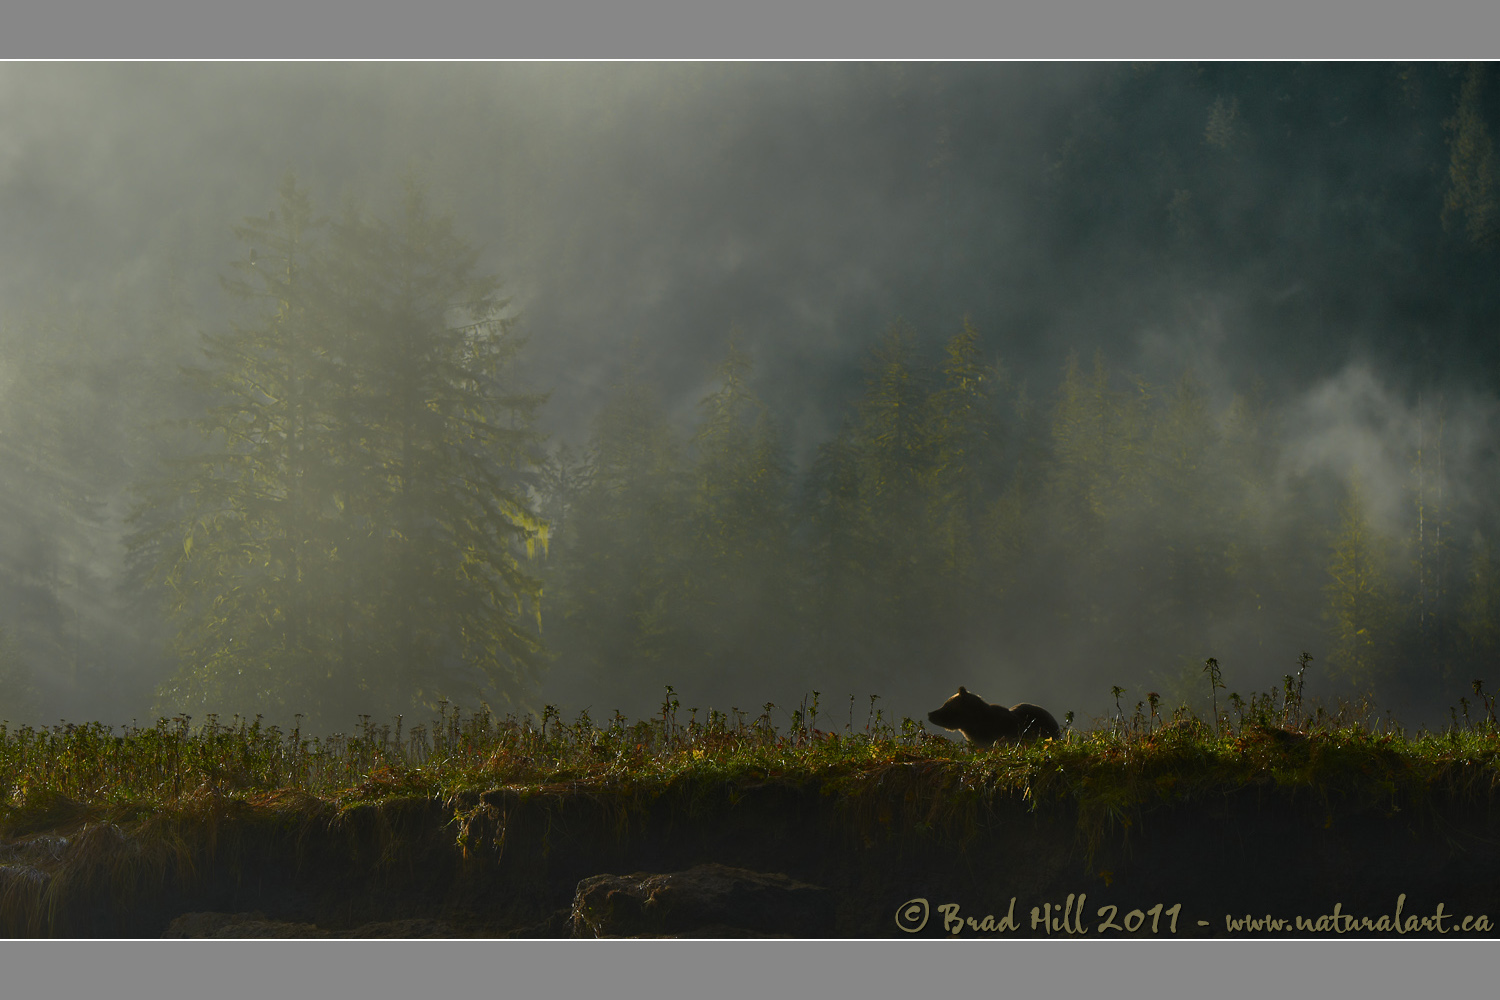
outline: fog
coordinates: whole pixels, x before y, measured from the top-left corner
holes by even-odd
[[[0,717],[16,722],[151,720],[156,713],[303,715],[328,730],[449,699],[506,712],[656,713],[670,684],[686,710],[788,711],[818,690],[823,724],[863,726],[874,694],[887,719],[922,718],[962,683],[994,702],[1035,701],[1081,725],[1147,696],[1206,709],[1205,656],[1219,659],[1229,688],[1246,696],[1276,687],[1311,653],[1310,692],[1332,702],[1366,692],[1408,725],[1442,725],[1495,651],[1487,545],[1496,533],[1497,304],[1492,146],[1500,95],[1491,68],[1440,64],[409,63],[41,64],[0,65]],[[463,661],[473,629],[402,618],[402,641],[380,639],[381,599],[431,607],[437,593],[342,598],[342,667],[316,652],[338,588],[314,573],[312,534],[252,626],[212,618],[214,587],[239,594],[233,575],[193,577],[203,606],[168,612],[169,572],[195,522],[177,474],[224,443],[193,428],[221,399],[182,369],[214,366],[203,337],[256,327],[269,313],[228,293],[268,237],[237,238],[247,218],[283,220],[288,174],[330,226],[319,275],[334,276],[403,216],[403,181],[413,181],[508,299],[506,391],[546,394],[502,478],[551,525],[546,546],[516,562],[540,584],[540,615],[517,595],[516,632],[492,669]],[[942,366],[966,323],[986,378],[970,428]],[[1375,609],[1333,592],[1357,520],[1380,578]],[[398,662],[414,629],[431,631],[431,671],[352,666],[351,621],[369,621],[368,662]],[[280,660],[258,689],[224,680],[250,661],[182,658],[233,639]],[[329,531],[359,489],[332,485],[307,517]],[[341,574],[355,566],[352,536],[325,535]],[[732,356],[743,384],[713,405]],[[1355,618],[1381,637],[1377,647],[1355,644]],[[298,458],[299,477],[346,466]]]

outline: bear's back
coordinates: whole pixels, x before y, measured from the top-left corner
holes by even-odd
[[[985,704],[959,729],[970,743],[981,746],[989,746],[1001,741],[1007,741],[1019,739],[1021,730],[1021,723],[1011,710],[997,704]]]
[[[1016,731],[1013,739],[1058,739],[1061,735],[1060,727],[1053,716],[1045,709],[1031,703],[1020,703],[1009,709]]]

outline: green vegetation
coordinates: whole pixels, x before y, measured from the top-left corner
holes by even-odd
[[[533,872],[535,853],[568,845],[573,866],[647,828],[661,833],[711,823],[725,835],[815,803],[836,865],[843,838],[902,857],[978,849],[1000,835],[1025,845],[1031,827],[1012,825],[1026,812],[1077,838],[1051,844],[1093,872],[1107,842],[1109,858],[1166,810],[1187,821],[1244,792],[1319,828],[1396,817],[1415,833],[1443,828],[1472,808],[1491,809],[1500,776],[1500,729],[1491,699],[1475,681],[1480,710],[1442,733],[1408,734],[1379,720],[1368,703],[1327,708],[1305,703],[1291,677],[1281,692],[1231,697],[1219,731],[1181,709],[1166,719],[1155,692],[1125,715],[1055,740],[976,751],[933,734],[910,718],[893,727],[871,697],[864,724],[825,728],[816,693],[777,725],[774,704],[754,718],[712,711],[680,721],[681,703],[670,688],[657,718],[596,724],[585,713],[565,724],[553,708],[521,720],[441,708],[431,725],[375,725],[366,717],[355,734],[317,738],[242,719],[193,726],[186,716],[116,733],[101,724],[0,730],[0,932],[16,935],[111,933],[97,913],[174,915],[206,885],[239,885],[250,870],[338,896],[341,879],[378,880],[387,907],[405,891],[417,905],[425,886],[461,885],[484,871],[486,891],[551,899]],[[753,796],[749,812],[734,813],[737,802]],[[517,909],[514,927],[537,920]]]
[[[1328,709],[1285,698],[1273,692],[1233,700],[1221,733],[1186,712],[1160,717],[1154,694],[1133,713],[1061,739],[978,750],[935,735],[913,719],[892,727],[872,700],[863,728],[818,729],[817,697],[791,713],[786,728],[773,723],[774,704],[753,720],[710,711],[706,720],[679,721],[680,702],[669,689],[660,717],[630,723],[620,716],[601,727],[584,713],[568,725],[549,707],[539,719],[498,719],[483,711],[468,715],[444,707],[430,725],[375,725],[366,717],[357,733],[313,738],[238,718],[226,726],[212,717],[196,728],[186,716],[116,733],[101,724],[0,728],[0,828],[9,836],[191,811],[211,802],[271,803],[287,792],[340,809],[414,795],[453,802],[463,793],[508,786],[536,793],[587,790],[647,798],[676,786],[712,790],[763,783],[814,784],[854,805],[893,780],[904,790],[903,827],[918,830],[961,821],[976,802],[1018,795],[1034,809],[1058,803],[1077,807],[1080,832],[1095,843],[1110,823],[1130,825],[1143,809],[1253,786],[1299,788],[1364,804],[1383,798],[1420,801],[1438,791],[1487,796],[1500,776],[1500,732],[1492,704],[1476,681],[1484,709],[1441,733],[1409,734],[1380,720],[1368,702]]]
[[[541,359],[523,358],[516,319],[483,255],[411,182],[394,205],[322,216],[292,177],[241,225],[208,210],[181,233],[152,224],[174,256],[233,234],[242,253],[216,248],[188,271],[227,271],[232,313],[162,264],[160,299],[139,315],[48,306],[1,331],[0,708],[10,720],[47,721],[87,697],[90,717],[250,716],[324,737],[348,718],[424,714],[446,701],[517,716],[551,704],[642,714],[667,678],[722,706],[803,690],[878,690],[913,711],[964,682],[992,697],[1080,710],[1116,682],[1219,717],[1217,696],[1204,700],[1197,665],[1210,655],[1264,687],[1299,648],[1318,653],[1325,697],[1373,695],[1406,721],[1435,719],[1448,692],[1493,664],[1500,640],[1492,541],[1500,525],[1484,449],[1494,388],[1470,334],[1440,350],[1413,330],[1482,331],[1495,294],[1483,257],[1495,231],[1491,69],[1431,67],[1123,66],[1085,74],[1006,174],[988,73],[936,68],[871,68],[774,85],[856,101],[815,129],[831,150],[879,149],[919,226],[889,228],[872,188],[845,206],[847,233],[805,260],[758,227],[798,199],[755,201],[771,151],[819,144],[733,141],[702,148],[702,174],[737,178],[691,199],[676,144],[640,139],[684,107],[626,116],[628,88],[599,87],[605,121],[647,160],[583,155],[553,178],[593,178],[564,214],[538,199],[518,230],[512,208],[537,198],[539,178],[466,165],[442,196],[479,229],[507,219],[497,254],[536,308]],[[721,219],[749,257],[783,261],[732,292],[718,263],[702,276],[700,305],[653,313],[692,284],[674,251],[626,280],[602,283],[614,260],[653,261],[650,190],[661,182],[682,225],[668,245],[704,247],[701,204],[783,206]],[[1405,345],[1334,376],[1348,331]],[[714,99],[702,107],[727,135],[763,117]],[[494,147],[543,154],[556,123],[528,112],[532,139]],[[876,146],[838,140],[841,120],[867,121]],[[569,250],[551,257],[523,244],[555,229]],[[611,303],[607,323],[564,307],[586,298]],[[856,239],[879,245],[888,265],[867,271]],[[542,416],[578,438],[544,442]],[[572,412],[542,410],[549,382]],[[126,527],[119,502],[134,486],[138,506]],[[698,347],[727,334],[717,366]],[[1030,208],[996,213],[1002,191]],[[702,68],[660,78],[670,92]]]
[[[207,447],[170,459],[171,474],[145,485],[130,546],[136,563],[164,597],[179,670],[159,691],[163,705],[186,712],[228,712],[248,705],[284,716],[301,709],[325,720],[344,695],[356,690],[364,707],[393,714],[449,697],[503,705],[531,681],[538,642],[525,610],[539,621],[539,587],[520,558],[546,546],[546,525],[532,512],[525,481],[535,437],[528,427],[541,398],[507,390],[507,369],[519,346],[509,331],[496,279],[476,274],[477,252],[453,235],[451,220],[435,216],[413,182],[394,225],[347,211],[323,240],[307,194],[286,178],[279,210],[235,229],[250,250],[227,289],[253,305],[252,323],[205,339],[206,366],[186,372],[199,389],[205,412],[194,422]]]

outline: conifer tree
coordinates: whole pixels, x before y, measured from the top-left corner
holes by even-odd
[[[733,343],[717,374],[718,388],[699,403],[704,415],[693,439],[692,485],[689,499],[693,557],[687,562],[689,611],[696,635],[697,657],[722,669],[743,673],[786,662],[794,638],[788,627],[793,614],[796,584],[790,561],[789,475],[784,449],[766,408],[746,384],[753,368],[749,357]]]
[[[326,724],[340,712],[392,714],[446,699],[469,706],[500,706],[521,697],[534,676],[540,589],[521,561],[546,542],[546,525],[531,510],[526,488],[535,437],[529,421],[541,398],[514,391],[505,381],[518,345],[503,317],[494,279],[476,273],[477,253],[453,234],[451,220],[434,216],[411,181],[397,223],[368,222],[349,211],[326,242],[305,194],[289,176],[282,186],[280,212],[246,221],[235,233],[251,247],[227,288],[252,304],[253,322],[205,337],[205,365],[190,372],[208,404],[196,424],[208,443],[203,452],[174,461],[171,474],[146,485],[131,548],[165,591],[181,669],[159,692],[163,709],[309,716]]]
[[[1165,618],[1179,626],[1210,622],[1219,611],[1228,611],[1226,559],[1231,542],[1231,520],[1218,427],[1203,393],[1189,373],[1184,373],[1154,420],[1151,435],[1151,513],[1149,535],[1156,550],[1152,562],[1170,609]]]
[[[1285,572],[1295,564],[1294,552],[1309,546],[1278,547],[1279,537],[1292,533],[1272,531],[1275,431],[1268,418],[1263,387],[1257,382],[1248,394],[1236,394],[1229,408],[1220,445],[1222,489],[1228,498],[1224,508],[1224,529],[1227,536],[1222,569],[1229,603],[1248,627],[1245,641],[1261,646],[1271,636],[1277,621],[1286,622],[1282,609],[1290,609],[1287,599],[1295,593],[1300,574]],[[1308,520],[1307,504],[1289,505],[1303,524]]]
[[[965,318],[961,331],[948,342],[937,375],[938,383],[926,402],[929,443],[922,483],[927,502],[925,531],[936,556],[928,579],[923,585],[932,588],[932,628],[948,635],[971,634],[976,627],[984,626],[1003,588],[989,557],[995,553],[988,544],[998,498],[1008,495],[1013,503],[1020,497],[1008,492],[1003,470],[1007,430],[1001,409],[1005,371],[983,359],[978,330]]]
[[[1102,352],[1096,352],[1091,373],[1082,374],[1076,355],[1069,353],[1052,417],[1052,462],[1045,491],[1046,531],[1058,556],[1069,568],[1077,585],[1053,601],[1071,617],[1082,615],[1110,627],[1103,618],[1120,609],[1129,628],[1140,628],[1146,619],[1121,606],[1120,595],[1147,596],[1140,588],[1139,562],[1121,548],[1127,543],[1137,550],[1147,541],[1138,522],[1148,500],[1148,460],[1151,392],[1139,378],[1130,390],[1115,389]]]
[[[1004,372],[983,362],[978,332],[966,317],[961,332],[949,341],[940,371],[941,383],[926,404],[929,414],[930,465],[928,475],[929,518],[946,572],[967,577],[974,568],[978,524],[986,499],[999,493],[998,459],[1002,443],[998,400]]]
[[[770,553],[783,542],[786,528],[785,496],[787,469],[766,408],[745,384],[753,366],[748,356],[732,343],[727,357],[717,371],[718,388],[699,403],[705,415],[694,437],[693,495],[697,547],[715,560],[738,559]]]
[[[1145,448],[1149,430],[1150,387],[1135,379],[1135,392],[1116,390],[1102,352],[1096,352],[1091,373],[1082,374],[1076,354],[1069,353],[1053,416],[1053,464],[1050,492],[1061,520],[1059,528],[1096,558],[1102,556],[1106,528],[1141,506],[1146,478]]]
[[[1492,543],[1476,530],[1472,543],[1465,591],[1459,617],[1469,662],[1477,666],[1493,664],[1500,651],[1500,565],[1496,561]]]
[[[177,627],[172,649],[182,668],[162,692],[164,705],[230,707],[275,711],[308,697],[309,665],[321,661],[326,635],[313,634],[299,577],[321,537],[310,525],[304,478],[309,452],[311,358],[316,352],[310,276],[314,220],[308,198],[288,176],[282,187],[280,212],[248,219],[234,231],[251,252],[233,265],[242,277],[223,282],[233,296],[251,303],[253,323],[204,337],[205,365],[184,372],[207,406],[194,424],[208,443],[205,451],[169,462],[170,476],[153,483],[135,518],[142,526],[130,542],[137,558],[149,564],[167,593],[167,613]]]
[[[517,556],[533,557],[548,541],[548,527],[533,511],[530,498],[531,469],[539,460],[539,438],[531,425],[543,396],[519,391],[508,374],[521,345],[504,316],[498,278],[477,271],[478,250],[455,235],[452,218],[433,214],[420,187],[408,178],[400,216],[392,225],[377,220],[358,232],[367,260],[358,384],[371,402],[361,424],[373,473],[369,516],[379,528],[382,592],[375,601],[389,627],[374,662],[384,662],[386,675],[371,685],[388,705],[413,697],[422,705],[446,698],[466,705],[510,701],[534,679],[540,623],[540,585]]]
[[[913,662],[915,652],[935,637],[933,611],[940,600],[935,584],[943,557],[932,530],[932,450],[934,426],[930,411],[931,373],[918,364],[913,331],[897,323],[868,354],[865,391],[835,440],[821,446],[805,490],[805,509],[810,528],[810,582],[817,610],[812,619],[812,645],[820,662],[861,666],[873,684],[883,671]]]
[[[937,559],[929,530],[926,482],[931,463],[932,429],[928,416],[929,374],[917,362],[914,331],[898,323],[869,354],[866,391],[859,404],[858,436],[861,467],[861,490],[871,533],[878,541],[878,560],[870,566],[886,606],[880,610],[881,620],[910,641],[910,626],[926,618],[924,603],[931,593],[922,587]]]
[[[877,596],[872,572],[878,558],[879,541],[873,531],[862,477],[863,467],[861,450],[852,421],[846,420],[834,438],[820,445],[804,486],[801,514],[807,526],[808,546],[805,558],[811,613],[807,619],[811,649],[816,660],[845,672],[869,661],[879,644],[872,626]]]
[[[1358,482],[1352,482],[1339,514],[1340,520],[1328,568],[1331,579],[1325,589],[1333,647],[1329,657],[1330,665],[1359,687],[1372,691],[1384,666],[1393,626],[1391,591],[1387,576],[1385,543],[1370,524]]]
[[[1444,196],[1442,220],[1446,228],[1455,228],[1460,221],[1468,237],[1476,244],[1493,245],[1500,233],[1500,213],[1497,209],[1498,192],[1494,148],[1484,113],[1485,64],[1470,65],[1457,100],[1455,114],[1442,125],[1450,134],[1449,186]]]
[[[643,379],[638,344],[595,417],[585,468],[577,474],[583,485],[569,510],[567,532],[559,541],[556,572],[563,582],[562,602],[555,606],[556,653],[564,684],[574,683],[613,708],[633,704],[641,691],[657,691],[664,665],[674,669],[684,645],[685,563],[691,538],[688,526],[688,483],[683,467],[682,447],[653,388]]]

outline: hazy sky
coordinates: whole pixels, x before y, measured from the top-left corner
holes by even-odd
[[[5,216],[3,301],[8,313],[54,295],[87,300],[118,293],[153,296],[169,278],[187,290],[208,323],[223,310],[214,278],[239,251],[228,229],[243,216],[272,209],[282,173],[292,169],[330,213],[350,196],[377,210],[387,205],[403,172],[415,171],[506,280],[532,339],[536,378],[555,393],[548,426],[579,433],[594,392],[635,340],[675,406],[690,408],[735,328],[758,359],[785,412],[819,439],[829,386],[847,384],[860,352],[900,313],[951,333],[962,314],[1007,297],[996,288],[934,304],[953,227],[932,220],[983,212],[983,226],[1008,235],[999,284],[1031,284],[1038,264],[1020,251],[1027,207],[1046,165],[1046,130],[1065,101],[1099,70],[1066,66],[929,67],[918,65],[433,65],[12,65],[0,67],[0,212]],[[995,148],[981,178],[947,177],[955,138],[935,103],[981,84],[990,105],[983,142]]]
[[[352,199],[379,213],[393,205],[403,173],[414,172],[506,283],[530,344],[525,376],[552,397],[541,420],[556,439],[583,440],[599,398],[633,348],[685,427],[734,331],[756,362],[756,383],[802,458],[833,433],[861,383],[863,355],[899,317],[934,351],[971,315],[989,351],[1045,397],[1071,348],[1164,381],[1191,367],[1221,405],[1257,380],[1301,418],[1284,460],[1290,470],[1320,465],[1392,484],[1400,477],[1400,444],[1414,433],[1417,392],[1445,393],[1455,430],[1454,475],[1479,499],[1490,481],[1461,472],[1488,456],[1496,360],[1494,258],[1442,223],[1450,129],[1465,66],[1370,64],[771,63],[561,64],[10,63],[0,68],[0,387],[16,377],[37,324],[67,315],[88,337],[54,359],[47,395],[75,413],[109,387],[82,379],[87,366],[155,365],[163,378],[195,353],[199,329],[222,329],[231,313],[217,280],[242,251],[230,227],[273,208],[283,174],[293,170],[326,214]],[[1491,81],[1482,106],[1492,120],[1499,89]],[[105,457],[131,461],[125,444]]]
[[[859,354],[899,315],[938,341],[972,313],[992,346],[1012,363],[1058,365],[1064,346],[1104,344],[1119,361],[1169,371],[1190,360],[1209,378],[1250,359],[1301,386],[1342,366],[1353,346],[1373,343],[1390,353],[1389,318],[1369,321],[1388,294],[1392,273],[1345,274],[1325,254],[1317,274],[1300,267],[1309,247],[1325,251],[1347,205],[1416,177],[1440,195],[1432,163],[1413,160],[1414,135],[1441,127],[1401,106],[1369,107],[1370,90],[1395,73],[1384,65],[1327,67],[1327,82],[1277,85],[1298,68],[1212,65],[1209,76],[1178,65],[1146,70],[1109,64],[249,64],[11,64],[0,66],[0,313],[10,317],[60,296],[73,301],[160,297],[169,280],[189,294],[204,325],[223,322],[216,277],[239,251],[229,226],[273,207],[282,173],[292,169],[330,214],[348,197],[378,210],[388,205],[403,171],[415,171],[507,282],[526,323],[536,380],[556,392],[547,425],[574,434],[594,392],[635,338],[674,405],[688,411],[735,328],[760,363],[763,385],[803,441],[819,440],[856,379]],[[1291,101],[1328,120],[1317,141],[1276,154],[1241,89]],[[1474,340],[1419,300],[1420,317],[1396,336]],[[1174,258],[1151,240],[1165,221],[1203,243]],[[1250,139],[1220,151],[1206,139],[1217,106],[1227,125]],[[1412,270],[1413,247],[1393,246],[1381,261],[1388,271]],[[1182,163],[1182,150],[1196,147],[1224,163]],[[1339,186],[1353,168],[1368,174],[1355,192]],[[1435,203],[1408,206],[1436,228]],[[1305,342],[1309,319],[1322,320],[1316,346]],[[1351,269],[1376,251],[1353,244]],[[1137,87],[1122,115],[1121,87]],[[1244,239],[1211,238],[1237,226]]]

